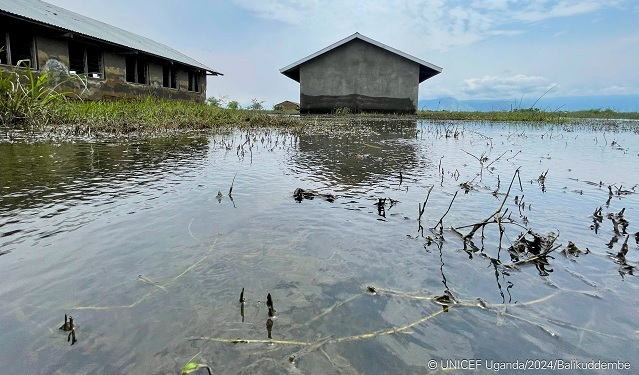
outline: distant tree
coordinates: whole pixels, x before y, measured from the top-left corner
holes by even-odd
[[[221,108],[227,103],[228,97],[229,96],[222,96],[222,95],[218,97],[210,97],[206,99],[205,103],[208,105],[216,107]]]
[[[240,106],[238,101],[232,100],[234,101],[229,101],[227,105],[227,108],[232,110],[236,110],[241,109],[241,106]]]
[[[280,105],[274,105],[273,108],[274,111],[283,111],[283,107]]]
[[[264,101],[259,101],[256,99],[252,99],[251,102],[250,107],[249,105],[248,109],[253,110],[263,110],[263,105]]]

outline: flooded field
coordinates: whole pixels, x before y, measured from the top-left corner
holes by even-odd
[[[337,120],[311,127],[301,135],[274,130],[236,131],[213,135],[185,135],[165,138],[59,142],[35,142],[5,138],[0,144],[0,364],[5,374],[180,374],[188,362],[207,365],[217,374],[408,374],[445,373],[452,368],[474,369],[474,373],[520,373],[510,368],[570,369],[576,374],[635,373],[639,367],[639,284],[635,274],[639,261],[639,125],[633,122],[609,125],[599,121],[576,126],[446,122]],[[628,370],[582,369],[589,366],[632,369]],[[73,329],[64,319],[73,316]],[[204,367],[191,373],[208,373]]]

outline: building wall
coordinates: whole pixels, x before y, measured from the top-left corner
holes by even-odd
[[[330,113],[336,109],[346,107],[355,112],[366,111],[383,112],[414,113],[417,107],[419,76],[419,64],[359,39],[356,39],[308,61],[300,66],[300,112],[305,113]]]
[[[104,43],[88,41],[99,48],[102,53],[103,77],[99,78],[88,77],[84,81],[69,79],[69,49],[68,44],[71,39],[62,37],[63,32],[43,27],[34,27],[32,23],[13,20],[11,25],[13,30],[17,31],[26,30],[35,34],[35,39],[37,66],[39,72],[50,71],[56,82],[65,82],[59,89],[70,90],[80,95],[83,99],[92,100],[130,98],[147,95],[152,95],[159,98],[193,100],[204,103],[206,96],[206,74],[202,71],[199,78],[199,92],[193,91],[188,91],[188,67],[176,64],[178,89],[163,87],[163,64],[170,63],[159,58],[147,57],[148,65],[148,84],[131,83],[126,81],[126,50]],[[11,70],[15,67],[0,65],[0,69]],[[49,37],[43,35],[60,35],[60,37]],[[78,41],[79,37],[72,40]]]

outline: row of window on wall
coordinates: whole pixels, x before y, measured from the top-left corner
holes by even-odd
[[[27,66],[27,62],[33,68],[37,68],[35,57],[36,46],[33,36],[16,33],[4,32],[0,30],[0,64]],[[98,47],[70,41],[68,45],[69,55],[69,70],[71,74],[83,74],[91,78],[104,78],[104,70],[102,53]],[[136,56],[126,56],[126,62],[125,69],[127,82],[143,84],[148,84],[148,64],[146,60]],[[177,73],[175,67],[164,65],[163,70],[163,87],[177,89]],[[197,72],[188,71],[188,91],[200,92],[200,77]]]
[[[126,73],[126,81],[128,82],[142,84],[148,84],[148,62],[143,58],[135,56],[127,56],[125,69]],[[163,65],[163,87],[176,89],[178,88],[177,75],[177,69],[168,65]],[[188,91],[200,92],[199,73],[192,71],[188,71]]]

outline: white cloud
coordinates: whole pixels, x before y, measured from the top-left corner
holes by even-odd
[[[472,78],[464,80],[464,84],[461,90],[468,96],[483,98],[510,98],[519,97],[526,94],[542,94],[558,84],[552,83],[548,78],[540,76],[531,76],[519,74],[510,77],[490,76],[485,76],[481,78]]]
[[[373,37],[385,36],[390,42],[398,41],[393,45],[402,44],[406,46],[419,45],[421,51],[441,51],[460,46],[466,46],[494,35],[518,35],[522,24],[595,12],[606,7],[616,6],[624,0],[583,0],[578,2],[571,0],[477,0],[470,2],[462,0],[355,0],[346,2],[337,0],[313,1],[303,0],[234,0],[237,4],[262,18],[296,26],[299,30],[324,41],[331,40],[336,41],[357,31],[364,33],[371,32]]]

